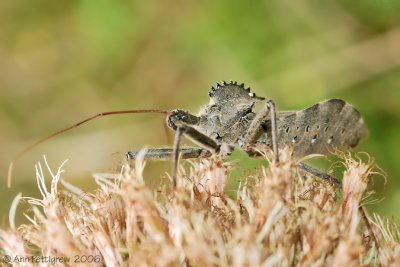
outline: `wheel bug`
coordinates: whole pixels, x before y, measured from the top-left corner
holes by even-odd
[[[342,100],[333,99],[322,102],[304,110],[289,112],[277,112],[273,100],[268,101],[258,114],[251,111],[255,105],[261,103],[265,98],[257,96],[242,84],[235,82],[223,82],[218,84],[209,91],[210,101],[196,116],[182,110],[173,110],[167,116],[167,125],[176,132],[173,148],[149,149],[144,156],[145,159],[156,160],[173,159],[172,175],[174,186],[176,185],[177,163],[179,157],[183,159],[194,158],[206,158],[215,153],[229,155],[236,148],[244,151],[250,156],[260,156],[258,148],[265,147],[272,148],[275,162],[279,162],[278,146],[294,146],[294,157],[299,158],[313,154],[321,154],[326,155],[335,150],[347,150],[356,146],[361,138],[367,134],[367,129],[359,112],[349,104]],[[304,163],[300,162],[299,167],[323,179],[332,179],[332,177],[319,171]],[[182,136],[188,137],[201,147],[180,148],[180,143]],[[138,151],[126,153],[129,160],[137,157]],[[335,180],[336,185],[340,186],[340,182]]]
[[[273,101],[269,100],[263,108],[257,113],[253,112],[253,107],[266,99],[258,96],[241,84],[232,81],[228,83],[224,81],[213,86],[209,92],[210,103],[201,109],[197,116],[179,109],[173,110],[135,110],[115,111],[100,113],[86,119],[37,141],[26,148],[17,155],[13,161],[17,160],[30,150],[47,140],[97,118],[117,114],[146,113],[158,113],[166,115],[166,123],[169,128],[176,132],[173,148],[161,148],[149,149],[144,156],[145,159],[154,160],[167,160],[172,159],[173,163],[172,173],[173,183],[176,187],[177,166],[179,158],[185,159],[194,158],[206,158],[216,153],[225,156],[230,155],[235,148],[242,150],[250,156],[260,156],[259,148],[266,147],[272,149],[275,162],[279,162],[278,146],[293,146],[295,158],[300,158],[313,154],[319,154],[326,155],[335,150],[347,150],[356,146],[361,138],[367,134],[367,129],[359,112],[349,104],[342,100],[332,99],[322,102],[303,110],[277,112]],[[299,167],[322,179],[333,179],[329,175],[322,173],[303,162],[299,162]],[[182,135],[196,142],[201,147],[180,148]],[[126,153],[127,159],[135,159],[139,151]],[[10,179],[13,164],[11,161],[8,175]],[[336,184],[340,187],[340,181],[334,180]]]
[[[327,155],[336,150],[347,150],[356,146],[361,138],[367,134],[367,129],[360,114],[354,107],[342,100],[332,99],[316,104],[304,110],[277,112],[273,101],[269,100],[259,112],[253,112],[253,107],[263,102],[265,98],[257,96],[242,84],[233,81],[215,85],[209,93],[210,103],[201,109],[197,116],[179,109],[173,110],[131,110],[106,112],[97,114],[60,131],[51,134],[27,147],[15,157],[14,161],[36,146],[45,141],[97,118],[110,115],[137,113],[158,113],[166,115],[166,123],[168,127],[175,131],[174,143],[172,148],[160,148],[148,149],[144,155],[144,159],[153,160],[172,160],[172,178],[174,189],[177,185],[177,168],[179,159],[200,158],[206,158],[215,154],[230,155],[234,149],[240,149],[252,157],[261,155],[259,151],[265,147],[273,151],[273,161],[279,163],[278,147],[285,146],[292,146],[295,159],[299,159],[312,154],[318,154]],[[333,177],[299,161],[298,167],[322,179],[333,181],[339,189],[342,184]],[[201,147],[180,148],[182,135],[196,142]],[[360,211],[367,226],[377,246],[378,244],[362,205]],[[126,153],[127,159],[135,159],[140,151]],[[9,170],[9,186],[12,168],[12,161]]]

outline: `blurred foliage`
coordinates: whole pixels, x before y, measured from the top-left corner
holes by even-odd
[[[388,174],[387,187],[379,177],[372,187],[378,191],[377,198],[386,198],[380,203],[369,208],[387,216],[400,216],[397,204],[400,200],[400,156],[397,150],[400,146],[400,89],[400,2],[393,0],[337,1],[173,1],[73,1],[0,1],[0,116],[2,124],[0,138],[2,151],[0,164],[1,172],[5,177],[9,161],[19,150],[40,137],[101,111],[148,108],[172,109],[180,107],[194,112],[208,101],[208,87],[218,81],[231,79],[247,83],[258,94],[274,99],[280,109],[301,109],[327,98],[343,98],[355,105],[362,113],[370,129],[370,135],[357,150],[368,152]],[[21,191],[25,195],[37,195],[33,165],[45,154],[54,168],[66,158],[70,159],[65,177],[69,181],[84,188],[94,187],[89,175],[95,171],[115,171],[124,151],[145,146],[168,146],[159,115],[144,114],[100,119],[48,142],[33,150],[15,165],[14,186],[11,190],[1,187],[2,202],[0,211],[3,215],[1,222],[6,224],[7,212],[13,196]],[[147,173],[150,179],[170,169],[167,163],[148,163],[156,167]],[[238,155],[243,163],[253,168],[255,164],[244,156]],[[319,166],[330,166],[325,159]]]

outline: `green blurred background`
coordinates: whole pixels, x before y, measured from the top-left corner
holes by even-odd
[[[162,116],[156,114],[124,115],[99,119],[41,145],[17,162],[14,168],[13,189],[6,189],[7,164],[18,151],[39,138],[101,111],[154,108],[165,109],[181,108],[195,112],[208,101],[209,86],[223,80],[236,80],[250,86],[255,93],[275,100],[280,110],[301,109],[328,98],[343,98],[359,108],[370,130],[370,135],[356,150],[368,152],[389,175],[386,187],[381,178],[375,178],[372,186],[378,193],[375,198],[384,199],[377,205],[369,206],[369,210],[399,220],[400,186],[400,106],[400,1],[389,0],[337,1],[160,1],[107,1],[103,0],[71,1],[38,0],[10,1],[2,0],[0,4],[0,111],[1,125],[0,138],[1,150],[0,171],[2,179],[0,213],[2,227],[8,224],[8,210],[15,195],[20,191],[25,196],[38,196],[35,177],[34,164],[45,154],[54,169],[65,159],[69,159],[64,176],[66,180],[87,190],[95,188],[91,173],[117,171],[124,152],[146,146],[156,147],[168,145],[162,126]],[[150,163],[148,176],[158,177],[169,169],[169,163]],[[243,155],[239,155],[244,165],[251,164]],[[17,211],[22,214],[23,206]]]

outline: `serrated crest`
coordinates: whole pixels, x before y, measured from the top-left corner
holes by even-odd
[[[216,82],[216,87],[212,86],[209,95],[215,102],[227,102],[231,101],[238,102],[258,102],[266,98],[255,96],[257,95],[250,91],[250,87],[245,88],[244,83],[239,84],[235,81],[230,81],[228,84],[226,81],[222,81],[222,84]]]

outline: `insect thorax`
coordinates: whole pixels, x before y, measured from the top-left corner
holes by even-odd
[[[245,132],[255,115],[252,111],[254,105],[261,102],[264,98],[256,96],[254,93],[250,92],[250,88],[245,89],[243,84],[239,85],[235,82],[218,84],[217,86],[212,88],[210,94],[210,103],[199,112],[200,122],[196,128],[201,132],[209,136],[214,139],[219,143],[225,143],[236,146],[238,140]]]
[[[216,112],[204,114],[200,115],[200,123],[196,127],[199,131],[209,136],[214,139],[219,143],[227,143],[234,146],[237,141],[245,132],[248,126],[255,115],[251,110],[244,111],[246,110],[234,110],[229,113],[221,112]]]

